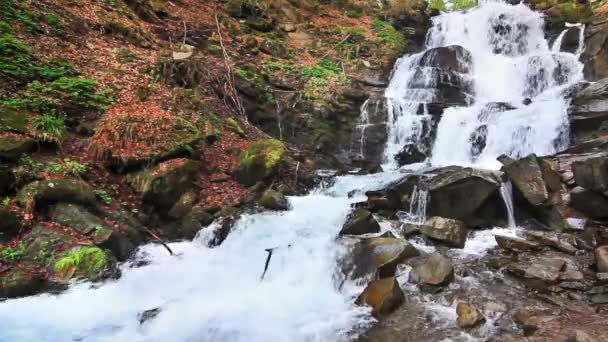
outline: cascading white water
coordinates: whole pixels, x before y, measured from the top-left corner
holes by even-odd
[[[501,196],[505,205],[507,212],[508,228],[515,228],[516,224],[514,212],[513,200],[512,189],[512,183],[509,181],[505,182],[502,182],[500,190]]]
[[[406,143],[423,144],[422,134],[432,135],[430,127],[432,123],[427,114],[420,111],[421,106],[434,101],[432,89],[437,78],[425,76],[436,70],[420,62],[422,56],[432,49],[440,47],[460,46],[470,53],[470,61],[460,61],[468,68],[460,77],[473,85],[465,91],[470,95],[468,102],[472,105],[461,105],[445,108],[438,124],[430,161],[435,166],[458,165],[475,165],[479,167],[494,169],[500,167],[495,158],[504,153],[516,159],[533,152],[544,156],[567,148],[569,126],[567,114],[568,100],[563,97],[563,90],[583,80],[582,67],[577,54],[552,51],[544,37],[542,15],[522,4],[514,6],[497,1],[482,1],[479,7],[465,12],[446,13],[433,18],[433,26],[427,37],[427,51],[404,57],[397,62],[392,79],[386,93],[389,111],[389,136],[385,155],[387,164],[394,165],[394,156]],[[523,104],[525,100],[532,101],[527,105]]]

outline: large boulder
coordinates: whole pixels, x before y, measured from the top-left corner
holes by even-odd
[[[532,288],[541,289],[545,289],[549,286],[553,285],[557,283],[561,272],[565,264],[565,260],[561,258],[543,257],[530,259],[530,260],[508,265],[507,270],[512,274],[518,277],[524,278],[525,284]]]
[[[573,172],[576,184],[590,190],[600,193],[604,193],[608,191],[608,154],[601,153],[587,159],[573,162],[572,165],[572,172]]]
[[[408,259],[419,255],[419,253],[414,246],[407,242],[407,240],[389,237],[380,237],[363,240],[367,242],[371,248],[371,253],[374,258],[375,265],[377,268],[379,278],[394,276],[397,265],[407,260]]]
[[[263,139],[256,142],[240,155],[237,167],[234,173],[237,180],[247,186],[251,186],[264,179],[272,175],[276,170],[285,152],[285,147],[281,141],[274,139]]]
[[[444,172],[440,170],[439,175],[429,181],[429,186],[430,196],[432,200],[430,204],[430,215],[460,220],[471,226],[489,224],[485,218],[490,211],[485,206],[491,204],[498,208],[504,208],[499,195],[500,182],[494,174],[488,171],[477,170],[470,168],[446,168]],[[493,199],[495,203],[486,203],[492,201]]]
[[[561,178],[545,161],[532,154],[520,160],[513,160],[504,156],[499,157],[499,161],[503,164],[503,170],[511,180],[513,184],[516,188],[529,203],[534,206],[539,206],[547,203],[551,194],[560,190],[561,186]]]
[[[271,189],[267,189],[262,195],[259,201],[260,205],[266,209],[275,210],[289,210],[289,203],[287,199],[284,195],[277,191]]]
[[[467,228],[464,222],[453,219],[448,219],[435,216],[426,221],[425,224],[420,227],[420,232],[426,236],[452,247],[459,248],[464,248],[467,234]]]
[[[608,77],[590,85],[577,93],[576,94],[569,109],[569,113],[574,141],[578,143],[588,140],[599,133],[600,135],[603,128],[605,130],[605,123],[608,119]]]
[[[435,253],[429,256],[412,259],[413,268],[410,274],[410,280],[415,283],[426,285],[437,286],[445,285],[451,282],[454,276],[454,267],[450,259],[437,253]]]
[[[0,298],[14,298],[32,295],[40,291],[45,285],[45,279],[39,275],[31,273],[24,270],[13,269],[1,275],[0,276]]]
[[[427,158],[426,154],[421,151],[415,144],[406,144],[399,153],[395,154],[395,158],[399,166],[422,162]]]
[[[404,302],[405,297],[397,281],[394,277],[389,277],[370,282],[364,291],[357,299],[356,303],[360,305],[369,305],[372,309],[372,314],[377,317],[382,317],[392,312]]]
[[[0,131],[0,159],[12,160],[16,160],[23,154],[28,152],[32,150],[34,146],[34,141],[32,138],[25,135],[15,133],[3,132]]]
[[[608,218],[608,198],[599,193],[588,190],[579,186],[573,189],[570,193],[570,205],[575,209],[592,218],[599,219]]]
[[[60,202],[79,203],[77,204],[91,205],[96,202],[94,191],[92,187],[83,181],[69,178],[51,179],[36,181],[27,185],[19,191],[16,198],[19,205],[25,207],[32,204],[36,207],[45,206],[53,203]]]
[[[424,67],[433,67],[445,70],[449,70],[461,73],[467,73],[471,70],[472,57],[469,51],[460,46],[452,45],[453,46],[440,47],[427,50],[420,59],[420,65]]]
[[[58,251],[70,247],[73,243],[72,237],[67,232],[46,225],[38,224],[23,238],[21,243],[22,253],[20,260],[40,264],[45,266],[49,266],[51,262],[56,256]]]
[[[370,211],[363,209],[355,209],[347,218],[340,232],[340,235],[361,235],[380,232],[380,226]]]
[[[187,159],[181,158],[166,161],[151,169],[141,171],[128,177],[127,182],[133,189],[142,195],[142,199],[144,203],[151,206],[160,211],[161,214],[166,215],[184,193],[189,191],[193,188],[196,175],[199,170],[200,166],[199,162]]]
[[[19,216],[14,213],[7,208],[0,206],[0,243],[3,243],[9,240],[18,235],[22,228],[21,220]]]
[[[76,247],[59,254],[52,268],[55,277],[61,281],[67,281],[73,278],[82,278],[94,281],[102,279],[115,273],[116,262],[110,254],[103,250],[97,247]]]
[[[0,105],[0,132],[11,132],[25,134],[29,133],[28,125],[30,121],[30,118],[28,114],[23,112],[17,111]]]

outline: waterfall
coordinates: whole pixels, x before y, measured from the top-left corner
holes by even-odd
[[[506,208],[507,212],[507,220],[509,228],[516,228],[516,223],[514,215],[514,211],[512,189],[512,183],[509,181],[501,183],[500,192],[502,198]]]
[[[426,49],[419,53],[402,57],[397,63],[385,94],[389,110],[389,139],[385,151],[385,162],[394,167],[394,156],[406,145],[412,144],[419,150],[427,155],[434,166],[467,165],[493,169],[500,167],[495,157],[504,154],[517,159],[531,153],[546,155],[566,149],[569,142],[568,100],[563,97],[563,90],[583,80],[582,65],[575,54],[551,50],[544,36],[542,15],[521,4],[513,6],[501,2],[485,1],[479,7],[463,12],[444,13],[433,18],[433,25],[427,36]]]
[[[429,193],[427,189],[421,189],[415,184],[410,199],[409,212],[399,212],[398,215],[400,221],[407,223],[419,224],[423,224],[427,217],[427,209],[429,202]]]

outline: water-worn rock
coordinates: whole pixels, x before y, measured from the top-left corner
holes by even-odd
[[[601,194],[578,186],[573,189],[570,193],[570,205],[584,214],[592,218],[600,219],[608,217],[608,199]]]
[[[488,224],[486,216],[493,216],[495,221],[496,216],[505,217],[497,212],[496,215],[488,215],[493,210],[498,210],[495,208],[488,208],[484,207],[491,198],[497,199],[491,204],[495,207],[504,208],[499,196],[498,191],[500,186],[498,180],[493,173],[485,171],[468,168],[446,168],[445,171],[441,170],[439,175],[430,180],[429,185],[430,196],[432,200],[430,204],[430,215],[460,220],[471,226],[476,226],[482,224]]]
[[[534,153],[524,158],[516,161],[503,157],[499,158],[503,166],[502,170],[508,175],[516,188],[531,205],[536,206],[542,205],[548,201],[552,192],[560,191],[561,178],[546,162],[539,158]]]
[[[83,181],[68,178],[62,179],[52,179],[37,181],[29,184],[20,190],[16,198],[19,205],[25,208],[31,202],[36,208],[57,202],[65,202],[82,204],[87,205],[95,204],[95,195],[92,187]]]
[[[577,241],[575,236],[571,234],[560,233],[550,232],[534,231],[530,231],[525,234],[527,238],[536,242],[542,245],[554,248],[562,252],[570,254],[575,254],[577,250]]]
[[[435,216],[426,221],[424,225],[421,226],[420,231],[423,234],[433,239],[455,248],[464,248],[467,234],[467,226],[461,221]]]
[[[399,166],[407,165],[409,164],[418,163],[423,161],[428,157],[424,153],[420,151],[418,147],[414,144],[406,144],[403,148],[399,153],[394,156]]]
[[[237,180],[247,186],[251,186],[269,176],[275,171],[285,152],[284,145],[279,140],[273,139],[262,139],[253,144],[239,156],[239,161],[236,169],[234,173]]]
[[[461,302],[456,306],[456,311],[458,316],[457,321],[458,326],[462,328],[471,328],[475,326],[484,321],[484,317],[476,308],[471,305],[466,303]]]
[[[169,211],[169,216],[174,219],[180,219],[186,216],[191,211],[197,200],[197,194],[191,191],[187,191],[181,195],[179,199],[172,207]]]
[[[514,275],[526,279],[526,284],[533,288],[539,288],[543,289],[556,283],[559,278],[560,273],[565,264],[564,260],[559,258],[541,257],[525,262],[508,265],[507,270]]]
[[[602,127],[608,119],[608,77],[592,84],[576,93],[575,97],[569,110],[569,114],[571,125],[572,134],[575,142],[579,143],[590,139],[602,129]]]
[[[412,259],[413,269],[410,275],[410,280],[416,283],[430,285],[434,286],[445,285],[452,281],[454,274],[454,268],[452,262],[447,258],[439,254],[435,253],[427,257],[421,257]]]
[[[370,211],[363,209],[355,209],[347,218],[340,232],[340,235],[361,235],[371,233],[375,233],[380,232],[380,227],[378,223]]]
[[[356,303],[360,305],[368,305],[372,307],[372,314],[377,317],[382,317],[392,312],[402,304],[405,298],[403,292],[394,276],[370,282],[364,291],[357,299]]]
[[[499,247],[508,250],[516,252],[535,250],[540,249],[541,246],[537,243],[529,241],[524,239],[499,235],[495,235],[495,239]]]
[[[375,238],[366,239],[371,247],[378,273],[379,278],[389,277],[394,275],[397,265],[408,259],[419,255],[419,253],[414,246],[407,242],[407,240],[388,237],[381,237]]]
[[[12,212],[7,208],[0,206],[0,243],[10,240],[18,234],[22,228],[21,220],[19,216]]]
[[[39,275],[30,273],[23,270],[14,269],[0,275],[0,298],[14,298],[32,295],[40,291],[45,285],[45,279]]]
[[[596,248],[595,253],[595,255],[597,272],[601,273],[604,272],[608,272],[608,246],[603,246]]]
[[[179,236],[186,239],[193,239],[201,228],[205,227],[211,224],[214,219],[213,215],[203,208],[197,207],[193,207],[190,212],[183,217],[180,221],[177,228]]]
[[[586,189],[600,193],[608,192],[608,155],[601,154],[596,157],[586,159],[582,161],[575,161],[572,165],[572,170],[574,174],[576,184],[585,188]]]
[[[167,215],[169,211],[180,198],[182,194],[192,189],[194,185],[194,179],[200,167],[200,163],[192,160],[182,158],[166,161],[149,170],[144,170],[129,176],[127,180],[128,184],[136,191],[141,194],[144,203],[153,207],[159,211],[162,215]]]
[[[363,208],[375,213],[383,211],[393,212],[401,208],[401,200],[398,192],[397,192],[392,189],[388,189],[383,191],[370,191],[366,192],[367,200],[361,203],[357,203],[356,206]]]
[[[62,249],[71,245],[71,236],[62,230],[52,228],[42,224],[38,224],[23,238],[22,242],[23,254],[21,258],[22,261],[31,262],[49,266],[50,263],[56,255],[57,251]]]
[[[427,51],[422,57],[420,63],[421,66],[430,67],[434,67],[453,71],[461,73],[466,73],[470,71],[472,59],[470,52],[469,52],[461,46],[453,45],[451,46],[434,48]]]
[[[271,189],[267,189],[262,195],[259,201],[260,205],[265,208],[272,210],[289,210],[289,203],[287,199],[284,195],[277,191]]]

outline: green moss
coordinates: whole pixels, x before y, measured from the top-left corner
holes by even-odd
[[[230,130],[238,135],[243,138],[247,136],[245,132],[241,127],[236,120],[232,118],[229,118],[225,120],[225,126]]]
[[[12,21],[17,22],[25,26],[27,30],[33,33],[36,33],[40,31],[40,29],[37,23],[38,15],[29,9],[29,3],[24,1],[6,0],[0,0],[0,20],[9,22]]]
[[[62,254],[53,266],[54,271],[60,275],[60,277],[69,279],[74,277],[81,278],[94,278],[102,271],[108,262],[106,253],[98,247],[77,247]]]
[[[250,186],[267,177],[272,173],[285,153],[284,145],[281,141],[274,139],[262,139],[253,144],[239,156],[239,160],[236,172],[237,178],[244,184]]]
[[[4,263],[10,263],[18,260],[23,256],[24,252],[24,247],[22,244],[18,244],[16,248],[8,247],[7,247],[0,249],[0,261]]]

